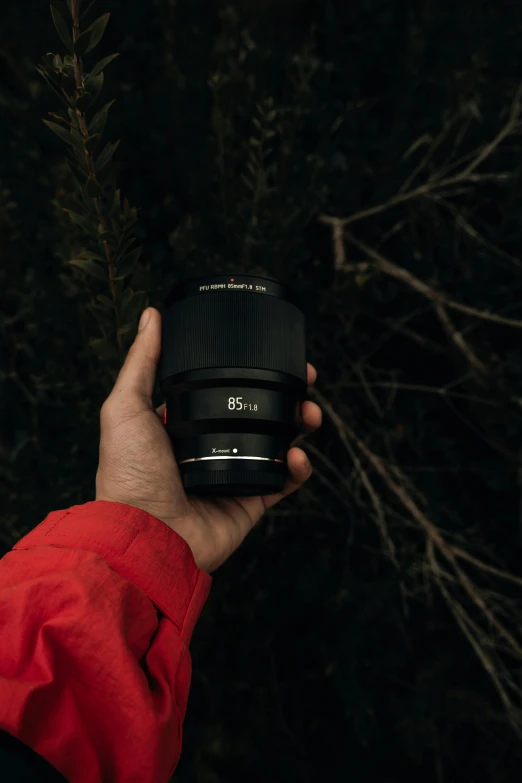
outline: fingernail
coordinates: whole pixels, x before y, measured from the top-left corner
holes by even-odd
[[[150,308],[147,308],[142,314],[141,318],[139,323],[138,332],[142,331],[147,325],[150,319],[151,313]]]

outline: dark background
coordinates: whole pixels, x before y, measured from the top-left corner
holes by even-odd
[[[105,138],[121,141],[109,174],[139,213],[134,232],[143,251],[136,275],[126,282],[136,306],[126,310],[129,340],[144,302],[160,306],[172,282],[190,273],[254,271],[292,281],[307,307],[311,360],[319,370],[318,401],[324,405],[324,428],[307,443],[316,474],[298,496],[275,510],[218,573],[192,642],[193,672],[182,758],[174,778],[179,783],[306,781],[399,783],[407,776],[429,783],[518,780],[522,764],[520,563],[522,551],[521,359],[522,277],[521,243],[522,163],[517,91],[522,75],[522,7],[511,2],[246,0],[240,3],[203,0],[98,1],[93,16],[112,11],[108,30],[93,59],[120,51],[105,73],[104,99],[114,99]],[[1,543],[3,553],[52,510],[93,499],[100,406],[111,387],[119,362],[94,352],[92,342],[105,333],[93,304],[106,285],[74,273],[67,262],[83,247],[81,235],[62,210],[73,197],[74,184],[65,166],[65,147],[41,122],[59,103],[35,70],[45,52],[65,53],[44,1],[3,0],[0,29],[0,456]],[[320,216],[351,218],[335,249],[332,225]]]

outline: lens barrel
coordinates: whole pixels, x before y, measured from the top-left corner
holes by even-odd
[[[301,405],[307,393],[306,338],[305,318],[293,291],[286,285],[272,279],[247,275],[219,275],[183,281],[176,286],[166,301],[159,372],[160,387],[166,403],[165,426],[171,439],[185,489],[190,494],[205,496],[242,496],[271,494],[281,491],[288,473],[286,454],[291,443],[301,430]]]

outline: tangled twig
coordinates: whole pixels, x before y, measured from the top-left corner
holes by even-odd
[[[442,171],[430,178],[420,186],[398,193],[387,201],[365,209],[343,218],[334,218],[328,215],[322,215],[319,219],[323,222],[335,225],[335,221],[339,221],[342,228],[367,218],[381,213],[406,202],[429,195],[436,191],[449,188],[468,183],[477,183],[491,181],[501,182],[510,179],[512,175],[508,172],[477,174],[476,170],[495,152],[504,140],[515,132],[520,126],[522,107],[522,83],[516,91],[511,105],[507,121],[492,139],[482,147],[470,154],[471,161],[455,174],[451,176],[443,176]],[[430,155],[426,157],[423,163],[413,174],[418,174],[440,142],[440,138],[433,143]],[[456,163],[462,163],[462,159]]]
[[[383,504],[369,477],[370,470],[380,477],[384,484],[425,536],[427,545],[424,567],[431,576],[460,628],[468,640],[491,679],[508,713],[513,728],[522,738],[522,714],[505,686],[507,682],[519,700],[522,694],[512,679],[508,669],[501,661],[500,652],[508,654],[511,659],[522,663],[522,643],[511,628],[519,627],[502,595],[480,588],[462,567],[462,562],[468,562],[481,572],[522,586],[522,579],[465,552],[462,547],[451,544],[440,529],[429,517],[409,490],[408,481],[398,466],[394,465],[392,470],[383,459],[370,448],[365,440],[357,434],[353,427],[340,417],[329,402],[317,389],[313,394],[335,427],[340,439],[358,468],[363,483],[370,495],[374,509],[380,511],[377,515],[378,526],[387,541],[387,549],[395,554],[395,548],[388,527],[383,519]],[[457,587],[478,613],[479,621],[475,621],[457,594]],[[499,619],[497,606],[503,602],[503,614],[508,616],[510,622],[505,623]],[[362,459],[367,463],[368,468],[362,468]],[[440,565],[439,558],[445,563],[445,569]],[[485,623],[485,628],[481,627],[480,622]]]

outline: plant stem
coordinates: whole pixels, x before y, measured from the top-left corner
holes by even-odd
[[[113,255],[108,241],[105,236],[102,241],[108,263],[109,277],[109,286],[114,306],[116,335],[119,352],[122,353],[122,340],[120,332],[120,320],[119,305],[116,288],[116,267]],[[89,179],[96,179],[93,157],[86,145],[89,134],[84,112],[76,107],[76,112],[82,137]],[[76,91],[76,97],[79,98],[84,93],[82,65],[81,58],[75,53],[73,57]],[[79,0],[72,0],[73,44],[79,38],[80,19]],[[107,234],[107,226],[101,205],[101,200],[97,197],[92,197],[100,227],[103,234]]]

